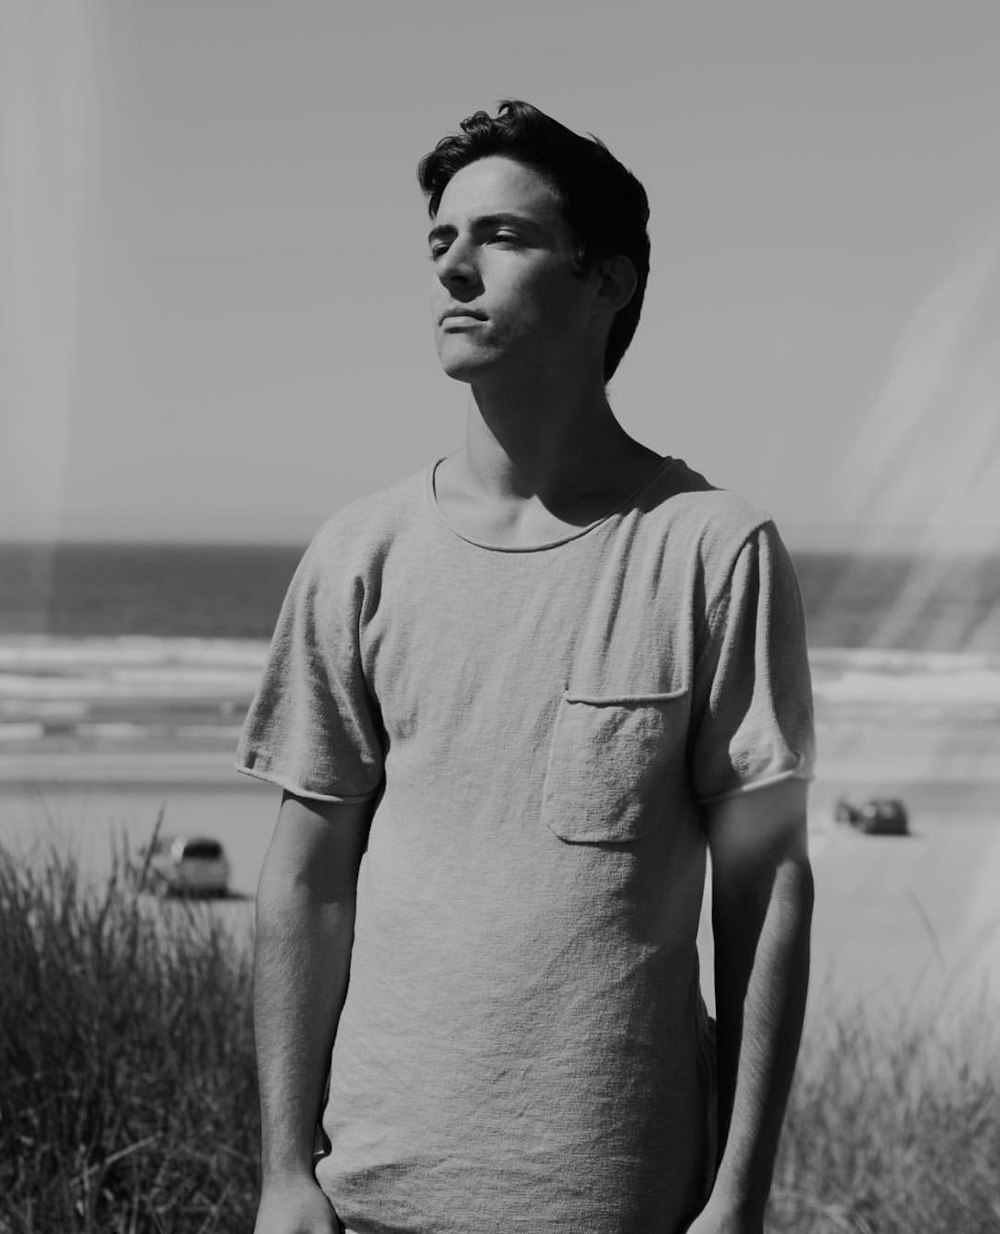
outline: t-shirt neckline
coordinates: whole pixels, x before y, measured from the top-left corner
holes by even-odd
[[[476,539],[455,526],[443,511],[437,497],[435,480],[437,469],[447,456],[443,456],[436,459],[426,471],[426,494],[430,505],[437,517],[454,536],[468,544],[486,551],[513,554],[535,553],[554,549],[585,536],[605,525],[655,483],[676,460],[671,456],[664,456],[652,474],[610,510],[592,522],[549,541],[527,545],[504,545]]]

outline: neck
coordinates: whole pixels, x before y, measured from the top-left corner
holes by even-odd
[[[516,376],[501,382],[473,382],[466,434],[466,462],[469,480],[483,496],[513,502],[535,499],[554,512],[594,487],[596,480],[606,482],[617,470],[633,468],[641,455],[646,461],[652,454],[632,440],[617,421],[608,402],[600,374],[562,371],[551,381]]]

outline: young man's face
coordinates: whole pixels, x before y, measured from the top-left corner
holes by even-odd
[[[601,363],[608,318],[595,311],[597,275],[580,276],[573,272],[574,241],[554,190],[537,171],[506,157],[490,157],[473,162],[456,173],[444,191],[428,240],[435,274],[432,299],[437,348],[444,370],[454,378],[471,382],[510,372],[523,376],[594,356]]]

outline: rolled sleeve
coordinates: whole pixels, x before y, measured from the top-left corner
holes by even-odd
[[[290,585],[278,618],[261,681],[247,716],[236,756],[236,770],[275,784],[299,796],[324,801],[358,802],[377,794],[383,774],[383,747],[378,709],[364,679],[359,652],[359,614],[364,581],[339,574],[334,565],[323,558],[314,541],[305,554]]]
[[[703,805],[789,778],[812,779],[815,759],[812,695],[801,598],[792,563],[774,525],[769,522],[755,529],[741,546],[720,590],[711,600],[701,626],[702,638],[693,673],[692,732],[689,748],[690,770],[696,795]]]

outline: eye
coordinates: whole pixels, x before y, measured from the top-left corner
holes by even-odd
[[[428,257],[432,261],[436,261],[447,252],[448,246],[446,243],[438,242],[430,245]]]
[[[499,229],[493,233],[492,240],[499,243],[514,245],[518,245],[522,243],[520,235],[514,231],[506,229]]]

